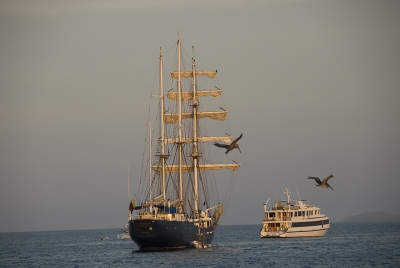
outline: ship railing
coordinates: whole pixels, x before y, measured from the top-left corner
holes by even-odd
[[[151,212],[140,212],[139,214],[134,216],[134,218],[139,219],[154,219],[155,217],[155,215]]]
[[[281,225],[279,226],[263,226],[263,230],[266,232],[276,232],[285,231],[289,228],[287,226],[283,226]]]
[[[174,221],[176,220],[181,221],[188,220],[188,216],[187,214],[173,213],[159,213],[155,214],[151,212],[140,212],[139,214],[134,216],[134,218],[139,220],[144,219],[153,219],[170,221]]]
[[[279,217],[264,217],[264,221],[292,221],[292,218],[289,216],[283,216]]]

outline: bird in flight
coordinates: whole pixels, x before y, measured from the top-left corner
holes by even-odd
[[[321,182],[321,180],[317,177],[310,177],[309,175],[308,179],[314,179],[317,183],[316,187],[317,186],[323,188],[328,188],[328,187],[332,189],[333,191],[333,188],[328,184],[328,180],[332,178],[333,177],[335,176],[332,175],[330,175]]]
[[[239,146],[237,143],[242,137],[244,135],[242,134],[237,138],[230,144],[224,144],[218,143],[214,143],[215,146],[227,149],[225,153],[226,154],[232,150],[236,148],[238,149],[241,154],[241,152]]]

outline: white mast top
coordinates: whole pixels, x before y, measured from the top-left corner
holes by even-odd
[[[286,186],[286,191],[284,192],[287,196],[287,204],[289,209],[287,210],[290,210],[290,196],[291,192],[289,191],[287,187]]]

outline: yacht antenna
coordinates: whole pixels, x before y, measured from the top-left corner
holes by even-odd
[[[294,181],[298,195],[300,201],[301,199],[297,186],[296,182]]]

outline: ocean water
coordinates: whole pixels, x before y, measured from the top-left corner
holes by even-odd
[[[116,239],[117,229],[34,232],[0,233],[0,267],[282,267],[286,266],[293,267],[400,267],[400,223],[331,223],[331,228],[325,237],[312,238],[260,239],[258,233],[262,225],[249,225],[219,226],[211,249],[189,249],[173,251],[145,252],[139,252],[137,246],[130,240],[120,240]],[[99,239],[103,237],[109,237],[108,241]]]

